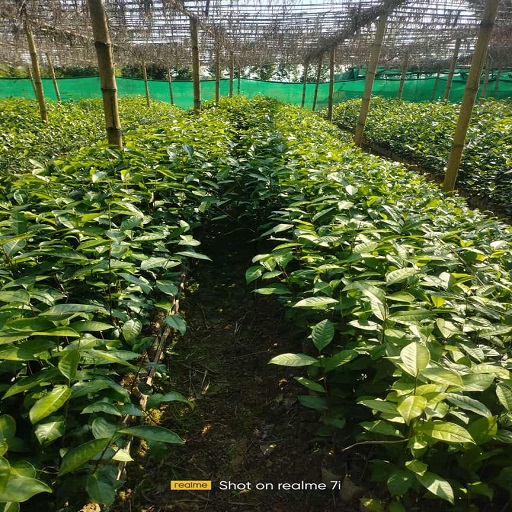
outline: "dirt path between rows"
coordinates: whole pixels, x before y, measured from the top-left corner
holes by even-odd
[[[319,426],[315,413],[298,404],[296,396],[305,390],[292,378],[296,373],[287,368],[267,364],[273,356],[286,352],[300,352],[302,336],[284,319],[284,311],[274,298],[255,295],[245,284],[245,271],[251,264],[251,257],[256,254],[254,244],[248,246],[237,233],[212,233],[204,242],[200,250],[212,258],[212,263],[201,263],[193,272],[182,306],[188,327],[186,335],[179,340],[169,360],[171,371],[170,389],[183,393],[194,401],[196,410],[188,412],[184,407],[174,407],[163,413],[159,423],[181,434],[187,442],[183,447],[170,446],[161,459],[144,457],[129,466],[127,489],[121,493],[121,502],[114,509],[121,511],[193,511],[216,512],[245,511],[270,512],[324,512],[354,510],[339,501],[339,494],[329,482],[339,477],[321,469],[328,455],[329,443],[314,441],[315,431]],[[212,491],[170,491],[169,480],[212,480]],[[285,483],[298,487],[313,483],[309,490],[283,489]],[[310,490],[325,481],[327,489]]]

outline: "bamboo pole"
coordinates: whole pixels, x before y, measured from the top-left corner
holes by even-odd
[[[306,94],[307,88],[307,78],[309,65],[309,61],[307,59],[304,64],[304,75],[303,84],[302,99],[301,106],[304,107],[305,103]]]
[[[46,55],[49,67],[50,73],[56,96],[57,101],[61,103],[61,98],[59,89],[54,69],[52,61],[49,53],[47,51]]]
[[[487,61],[484,70],[484,79],[481,92],[480,99],[484,99],[487,97],[487,93],[489,82],[489,77],[490,65],[489,61]]]
[[[441,69],[440,71],[440,66],[438,66],[438,68],[431,97],[431,101],[432,103],[435,99],[437,92],[439,81]]]
[[[335,56],[335,47],[332,47],[330,52],[329,71],[329,82],[328,101],[327,120],[332,122],[333,112],[334,83],[334,78]]]
[[[32,66],[32,77],[36,98],[39,106],[40,114],[42,121],[46,122],[48,119],[47,109],[42,84],[38,55],[32,31],[28,20],[25,17],[24,24],[24,29],[26,34]]]
[[[466,136],[470,121],[478,89],[483,66],[485,61],[489,42],[496,17],[499,0],[486,0],[484,11],[474,52],[467,82],[465,88],[456,129],[449,156],[445,178],[443,184],[443,191],[450,192],[454,190],[463,150]]]
[[[403,91],[407,72],[409,64],[409,52],[408,50],[405,54],[399,86],[397,94],[397,99],[400,100],[402,99]]]
[[[148,81],[146,64],[143,60],[142,64],[142,68],[144,85],[146,104],[149,109],[150,106],[150,97]]]
[[[369,62],[366,74],[365,85],[363,93],[361,109],[357,123],[354,138],[355,145],[362,146],[363,134],[369,109],[371,98],[371,93],[375,77],[381,49],[386,27],[388,17],[388,13],[384,13],[379,19],[376,32],[375,39],[372,45]]]
[[[501,67],[498,71],[496,76],[494,89],[493,94],[493,96],[496,100],[498,96],[499,87],[499,84],[501,77],[502,72]]]
[[[27,69],[29,77],[29,79],[30,79],[34,94],[34,97],[37,98],[37,94],[36,89],[32,72],[30,65]]]
[[[234,68],[235,64],[234,59],[234,53],[231,49],[229,56],[230,56],[229,77],[229,97],[233,97],[234,87]]]
[[[117,89],[112,47],[103,0],[87,0],[91,19],[96,51],[97,55],[105,118],[107,137],[108,143],[112,146],[122,150],[122,135],[117,96]]]
[[[450,65],[448,76],[443,99],[445,103],[449,101],[450,92],[453,80],[454,73],[461,43],[461,39],[457,37],[452,59]]]
[[[218,105],[220,100],[220,46],[216,41],[215,46],[215,101],[216,105]]]
[[[318,64],[317,73],[314,92],[314,96],[313,101],[312,110],[315,111],[317,102],[319,86],[320,82],[322,68],[322,64],[323,56],[320,56]]]
[[[192,64],[193,86],[194,103],[193,108],[194,112],[198,113],[201,108],[200,76],[200,58],[199,53],[198,30],[198,20],[194,17],[190,17],[191,42],[192,46]]]
[[[172,74],[171,69],[169,66],[167,69],[168,77],[169,91],[170,97],[170,101],[171,105],[174,105],[174,98],[172,82]]]
[[[237,86],[237,94],[240,95],[241,87],[241,68],[239,65],[238,69]]]

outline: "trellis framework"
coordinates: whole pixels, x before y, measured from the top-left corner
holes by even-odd
[[[212,64],[216,45],[220,45],[222,66],[229,65],[229,53],[233,52],[237,66],[260,65],[267,63],[296,64],[313,63],[336,46],[336,63],[340,65],[361,65],[367,62],[377,19],[384,12],[389,12],[386,36],[381,53],[381,64],[401,68],[404,56],[408,55],[409,66],[424,68],[447,67],[457,39],[461,39],[460,62],[469,63],[482,13],[483,1],[475,0],[320,0],[105,0],[117,65],[140,63],[186,66],[191,65],[190,18],[197,19],[200,35],[200,59],[202,64]],[[21,11],[25,11],[32,26],[37,46],[41,54],[48,53],[56,66],[96,63],[86,0],[0,0],[0,63],[15,65],[26,64],[28,60],[27,42],[23,32]],[[496,27],[489,51],[491,66],[497,68],[512,66],[512,0],[501,0]]]

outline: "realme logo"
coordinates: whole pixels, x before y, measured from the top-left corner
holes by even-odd
[[[170,481],[170,489],[173,490],[211,490],[212,486],[212,481],[187,480],[181,481]]]

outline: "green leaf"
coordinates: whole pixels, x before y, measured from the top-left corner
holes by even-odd
[[[118,433],[125,434],[141,438],[147,441],[154,441],[173,444],[184,444],[184,441],[175,433],[163,427],[156,426],[142,425],[118,430]]]
[[[328,403],[326,398],[309,395],[298,396],[298,399],[301,404],[306,407],[317,410],[328,410]]]
[[[298,353],[299,354],[288,353],[284,353],[286,354],[281,354],[273,358],[269,361],[269,364],[274,364],[284,366],[299,367],[304,366],[308,366],[317,363],[317,359],[307,355]]]
[[[170,393],[162,394],[156,393],[150,396],[147,401],[146,406],[147,409],[158,407],[161,403],[170,402],[181,402],[193,407],[193,403],[189,401],[186,397],[181,394],[177,392],[168,392]]]
[[[307,379],[303,377],[294,377],[294,379],[307,388],[320,393],[325,393],[325,390],[323,386],[311,380]]]
[[[496,386],[496,394],[500,402],[504,408],[508,411],[512,411],[512,390],[507,386],[499,382]]]
[[[187,326],[185,319],[179,314],[174,314],[172,315],[167,315],[164,320],[165,324],[172,328],[178,330],[183,336],[186,332]]]
[[[76,322],[70,324],[69,327],[73,329],[77,332],[100,332],[111,329],[115,326],[106,323],[95,321],[89,321],[85,320]]]
[[[98,417],[93,420],[91,427],[91,431],[95,439],[100,439],[113,437],[116,432],[118,424],[111,423],[106,419],[102,417]]]
[[[263,268],[259,265],[257,266],[253,266],[248,269],[245,273],[246,283],[248,284],[258,279],[262,276],[263,272]]]
[[[409,471],[414,473],[418,475],[424,475],[428,468],[428,465],[421,461],[416,459],[405,462],[405,465]]]
[[[28,377],[23,378],[16,382],[8,389],[3,398],[4,399],[19,393],[30,389],[41,384],[47,384],[51,382],[54,378],[61,373],[55,368],[51,369],[44,369]]]
[[[396,404],[384,400],[370,399],[365,399],[358,402],[358,403],[377,411],[395,416],[397,415],[397,408]]]
[[[29,293],[23,290],[18,290],[14,291],[0,291],[0,301],[8,303],[17,303],[28,304],[30,301],[30,297]]]
[[[460,375],[450,370],[443,368],[439,368],[427,368],[421,372],[421,376],[431,381],[447,386],[451,386],[462,387],[463,383],[462,379]]]
[[[427,319],[433,316],[434,314],[433,312],[425,309],[418,309],[406,311],[400,311],[389,316],[389,320],[402,324],[409,325],[413,324],[417,324],[423,320]]]
[[[478,445],[484,444],[492,439],[496,436],[498,429],[498,424],[496,416],[488,416],[479,418],[468,425],[467,428],[468,431],[474,440]]]
[[[86,407],[82,410],[81,414],[88,414],[100,412],[116,416],[123,416],[119,410],[116,405],[109,402],[100,401],[90,405]]]
[[[398,405],[397,409],[400,414],[404,419],[407,425],[411,422],[411,420],[418,417],[422,415],[427,405],[427,401],[425,397],[421,396],[414,395],[406,398],[403,402]]]
[[[370,432],[381,435],[403,438],[403,435],[395,426],[388,422],[383,420],[378,420],[371,422],[364,422],[360,423],[361,427]]]
[[[329,319],[325,319],[314,326],[312,330],[312,336],[313,342],[320,353],[327,346],[330,344],[334,337],[335,331],[334,325]]]
[[[418,430],[431,437],[438,440],[450,443],[469,443],[474,444],[475,442],[469,432],[464,428],[454,423],[435,420],[426,422],[418,426]]]
[[[32,424],[34,424],[61,408],[66,402],[71,395],[71,391],[69,387],[64,385],[57,385],[48,393],[42,398],[35,402],[29,412],[29,417]]]
[[[6,483],[4,490],[0,494],[0,502],[25,502],[37,494],[44,492],[52,493],[52,490],[48,485],[41,481],[33,478],[11,473],[11,474]]]
[[[59,438],[63,436],[65,432],[65,420],[64,416],[57,416],[59,417],[48,418],[51,420],[44,423],[40,423],[35,427],[34,433],[40,444],[49,444]]]
[[[446,399],[451,403],[461,408],[475,413],[482,416],[492,416],[491,412],[484,404],[479,401],[466,396],[461,394],[449,393]]]
[[[363,294],[370,299],[370,301],[373,313],[381,320],[384,321],[388,315],[387,311],[385,291],[375,286],[365,282],[360,281],[356,281],[352,286],[356,289],[360,290]]]
[[[401,496],[405,494],[411,487],[415,481],[414,477],[411,472],[406,470],[401,469],[397,469],[392,472],[387,481],[387,486],[391,495],[394,496]]]
[[[75,377],[79,362],[80,362],[80,352],[77,346],[70,346],[67,350],[63,352],[58,364],[59,371],[70,381]]]
[[[426,368],[430,361],[430,353],[427,347],[417,342],[412,342],[401,350],[400,355],[403,365],[408,373],[415,377],[419,375],[421,371]]]
[[[454,502],[454,495],[453,490],[451,486],[448,482],[437,475],[433,473],[427,471],[422,475],[416,475],[417,480],[427,489],[433,494],[440,498],[445,500],[453,504]]]
[[[16,429],[16,423],[15,419],[11,416],[4,413],[0,418],[0,442],[4,440],[9,444],[9,443],[14,437]]]
[[[116,487],[113,486],[111,481],[103,477],[99,472],[95,472],[87,478],[86,489],[90,497],[96,502],[104,505],[108,507],[115,501],[116,491]]]
[[[462,375],[463,391],[484,391],[489,388],[494,381],[495,376],[491,374],[479,373],[470,374]]]
[[[309,297],[299,301],[291,307],[298,308],[325,309],[332,304],[337,304],[338,300],[328,297]]]
[[[48,317],[49,320],[59,320],[64,319],[77,314],[90,313],[95,312],[108,313],[104,308],[100,306],[81,304],[74,304],[68,303],[66,304],[58,304],[52,307],[48,310],[40,314],[42,316]]]
[[[89,461],[95,456],[107,448],[110,444],[111,438],[105,438],[101,439],[96,439],[85,443],[77,447],[68,450],[63,457],[58,476],[62,476],[77,469]]]
[[[340,366],[341,366],[351,361],[358,356],[358,352],[354,350],[343,350],[336,353],[332,356],[328,358],[323,359],[319,359],[319,363],[322,368],[327,372],[329,372]]]
[[[149,294],[153,289],[148,280],[144,278],[138,278],[128,273],[118,273],[122,278],[129,283],[134,285],[140,288],[144,293]]]
[[[122,333],[124,338],[128,343],[132,343],[140,334],[142,330],[142,324],[139,320],[135,319],[130,319],[124,323],[122,327]]]
[[[199,259],[210,261],[211,261],[211,258],[203,254],[195,252],[196,251],[181,251],[174,254],[178,255],[185,256],[185,257]]]
[[[386,284],[389,286],[396,283],[401,282],[412,276],[418,274],[419,270],[415,268],[403,268],[393,271],[389,272],[386,276]]]
[[[159,290],[166,294],[174,297],[175,296],[179,293],[179,291],[175,283],[171,281],[167,280],[157,280],[156,283]]]

